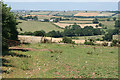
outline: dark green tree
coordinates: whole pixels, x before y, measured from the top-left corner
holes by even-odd
[[[16,19],[16,18],[12,12],[10,11],[11,9],[9,6],[8,8],[6,3],[5,5],[3,2],[0,2],[0,3],[2,7],[2,47],[3,51],[4,51],[8,50],[8,46],[7,41],[10,40],[17,40],[18,38],[18,33],[16,25],[17,24]]]
[[[37,21],[39,19],[37,18],[39,17],[35,16],[34,15],[33,20]]]
[[[107,21],[110,21],[110,18],[108,18]]]
[[[93,21],[93,24],[98,24],[99,22],[99,21],[96,17]]]
[[[116,20],[115,23],[115,28],[120,28],[120,20]]]
[[[36,36],[43,36],[43,38],[46,34],[47,33],[43,30],[39,31],[35,31],[34,34]]]
[[[116,21],[117,18],[115,17],[113,17],[113,21]]]

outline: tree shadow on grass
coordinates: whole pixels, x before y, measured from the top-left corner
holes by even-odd
[[[2,65],[1,63],[0,66],[5,67],[14,67],[16,66],[11,65],[9,60],[8,60],[4,58],[0,58],[0,61],[2,61]],[[0,72],[3,73],[9,74],[11,72],[9,70],[1,69]]]
[[[15,57],[13,56],[20,57],[30,58],[30,56],[24,54],[14,53],[16,52],[11,52],[7,51],[9,52],[3,52],[2,56],[4,57],[5,56],[10,56]]]
[[[5,53],[4,51],[2,55],[3,57],[1,59],[0,57],[0,62],[1,60],[2,64],[0,64],[0,66],[5,67],[16,67],[10,63],[12,62],[11,61],[5,58],[7,56],[17,57],[21,57],[30,58],[31,56],[26,55],[13,52],[7,51]],[[7,70],[2,69],[0,72],[8,74],[11,72],[8,70]]]

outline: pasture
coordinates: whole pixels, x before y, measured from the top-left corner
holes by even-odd
[[[32,32],[36,31],[43,30],[47,32],[54,30],[61,31],[63,30],[59,28],[58,28],[54,25],[49,22],[45,22],[35,21],[23,21],[21,20],[19,21],[23,23],[21,23],[17,26],[23,29],[23,31],[18,31],[21,33],[25,32],[26,31],[30,31]]]
[[[13,47],[10,48],[9,55],[5,55],[3,58],[4,64],[2,69],[3,71],[2,77],[5,78],[118,78],[118,48],[116,47],[112,47],[94,46],[79,45],[65,44],[27,44],[25,45],[24,45]],[[14,50],[18,48],[22,48],[22,50]],[[23,50],[26,49],[26,51]],[[95,49],[93,48],[96,47]]]
[[[32,12],[29,14],[34,15],[49,15],[50,11],[42,11],[38,12]]]
[[[100,23],[101,23],[106,27],[109,29],[114,29],[115,27],[114,28],[115,24],[115,21],[100,21]]]

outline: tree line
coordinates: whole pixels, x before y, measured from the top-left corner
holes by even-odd
[[[59,32],[61,31],[56,31],[54,30],[47,33],[43,30],[32,32],[25,32],[20,34],[23,35],[28,35],[41,36],[55,37],[55,38],[67,36],[67,37],[78,36],[91,36],[104,34],[104,31],[99,29],[100,28],[94,28],[91,26],[86,26],[83,28],[82,28],[78,25],[75,23],[74,25],[66,26],[64,30],[65,31]]]

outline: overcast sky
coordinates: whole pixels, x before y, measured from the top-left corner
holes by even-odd
[[[120,1],[120,0],[2,0],[5,2],[116,2]]]

